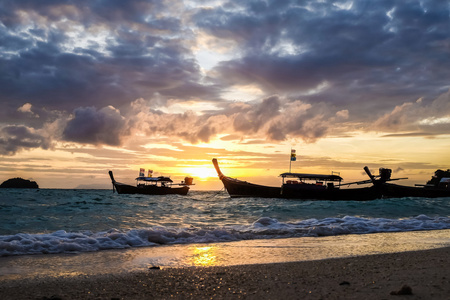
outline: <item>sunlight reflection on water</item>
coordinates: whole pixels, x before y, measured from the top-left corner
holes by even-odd
[[[216,265],[217,261],[217,258],[215,253],[216,251],[217,246],[206,246],[202,247],[192,246],[194,247],[189,247],[193,254],[190,258],[191,260],[191,264],[195,266],[212,266]]]

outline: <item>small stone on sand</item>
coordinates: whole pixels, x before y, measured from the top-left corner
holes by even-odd
[[[407,285],[405,285],[398,291],[393,291],[389,294],[394,295],[410,295],[414,294],[412,292],[412,288]]]

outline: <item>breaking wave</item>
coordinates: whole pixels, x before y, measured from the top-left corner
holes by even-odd
[[[38,234],[32,234],[20,233],[12,235],[0,235],[0,256],[89,252],[111,249],[121,249],[135,247],[145,247],[172,244],[186,244],[224,242],[255,239],[267,239],[297,237],[307,237],[330,236],[349,234],[367,234],[374,233],[450,229],[450,218],[437,216],[432,218],[425,215],[420,215],[415,217],[400,219],[376,218],[366,218],[350,216],[339,218],[307,219],[295,222],[279,222],[276,218],[262,217],[252,224],[215,227],[194,227],[180,228],[165,226],[156,226],[144,228],[126,230],[112,229],[106,231],[94,232],[90,231],[68,232],[61,230],[52,233]]]

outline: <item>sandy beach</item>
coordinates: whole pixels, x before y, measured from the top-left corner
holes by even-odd
[[[397,253],[297,262],[232,266],[165,268],[150,268],[144,271],[128,273],[50,277],[0,281],[0,299],[7,299],[193,299],[206,299],[211,298],[224,299],[385,299],[447,299],[450,294],[450,247],[436,249]]]

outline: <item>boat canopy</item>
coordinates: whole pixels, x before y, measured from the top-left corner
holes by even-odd
[[[279,175],[284,178],[295,178],[307,180],[313,180],[332,181],[341,181],[344,179],[343,178],[337,175],[330,175],[314,174],[294,173],[283,173]]]
[[[157,182],[173,182],[169,177],[165,177],[162,176],[158,177],[137,177],[136,180],[140,181]]]

